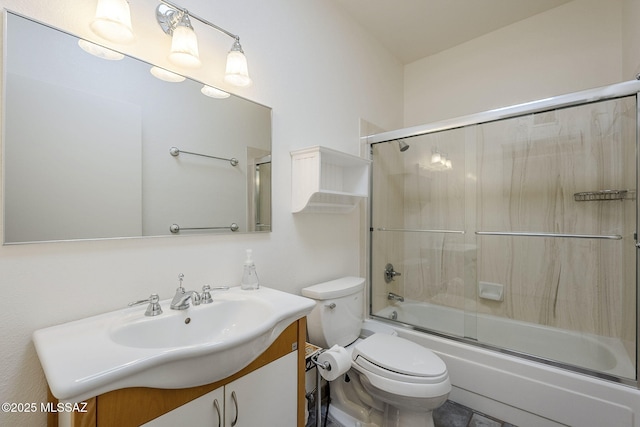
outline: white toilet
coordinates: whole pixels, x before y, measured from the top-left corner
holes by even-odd
[[[444,362],[430,350],[408,340],[398,337],[394,330],[372,322],[364,322],[364,287],[365,279],[357,277],[345,277],[302,289],[302,295],[316,300],[316,306],[307,317],[309,338],[311,343],[327,349],[336,344],[346,348],[351,354],[351,368],[347,374],[330,383],[331,404],[328,415],[346,427],[358,426],[367,427],[434,427],[432,415],[433,410],[445,403],[451,389],[448,373]]]

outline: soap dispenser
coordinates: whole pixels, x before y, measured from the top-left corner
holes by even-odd
[[[259,288],[259,282],[258,277],[256,271],[255,265],[252,259],[252,250],[247,248],[246,253],[246,259],[244,265],[244,270],[241,282],[241,289],[246,290],[255,290]]]

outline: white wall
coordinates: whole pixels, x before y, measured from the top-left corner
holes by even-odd
[[[290,150],[320,144],[359,155],[359,131],[360,117],[386,128],[396,128],[402,126],[402,66],[361,31],[324,1],[242,0],[233,2],[194,0],[179,3],[191,11],[240,35],[255,85],[236,93],[273,108],[273,233],[260,235],[198,236],[37,244],[0,247],[0,361],[0,394],[3,402],[40,402],[46,399],[46,384],[30,336],[35,329],[123,307],[129,302],[158,291],[163,299],[170,297],[175,289],[177,273],[184,273],[186,287],[196,288],[204,284],[234,284],[239,281],[245,248],[252,248],[260,277],[265,285],[296,293],[303,286],[342,275],[359,274],[359,212],[346,215],[291,215],[290,210]],[[1,6],[88,38],[94,38],[87,28],[95,7],[94,1],[29,2],[21,0],[0,0]],[[163,65],[169,41],[154,22],[155,1],[131,1],[134,27],[139,36],[135,43],[120,50]],[[223,65],[225,52],[230,46],[230,38],[217,42],[214,34],[210,43],[203,34],[200,44],[203,60]],[[22,414],[0,413],[0,425],[23,426],[45,425],[45,414]],[[221,71],[213,64],[191,74],[199,80],[220,85]]]
[[[639,39],[637,25],[640,14],[639,0],[575,0],[568,3],[455,47],[407,65],[405,69],[405,126],[418,125],[525,102],[634,79],[640,67]]]

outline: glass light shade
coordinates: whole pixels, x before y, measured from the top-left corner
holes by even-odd
[[[173,29],[171,51],[168,58],[173,63],[179,66],[190,68],[200,67],[201,63],[199,57],[197,37],[194,30],[187,26],[179,25]]]
[[[248,73],[247,61],[245,56],[242,51],[232,49],[228,54],[227,58],[225,75],[224,80],[233,85],[242,87],[251,85],[252,81]]]
[[[230,95],[229,93],[207,85],[204,85],[201,90],[201,92],[205,95],[213,98],[220,99],[228,98]]]
[[[117,43],[131,43],[134,39],[134,34],[132,28],[130,10],[129,4],[127,0],[98,0],[95,18],[90,25],[93,32],[104,39]]]
[[[168,82],[181,82],[185,80],[185,77],[178,74],[172,72],[160,67],[155,66],[150,69],[150,73],[155,77],[161,80]]]
[[[431,159],[431,163],[433,164],[440,163],[441,161],[441,157],[440,153],[436,152],[432,154]]]
[[[124,55],[120,53],[104,47],[93,43],[83,39],[79,39],[78,44],[84,51],[99,58],[109,60],[122,60],[124,57]]]

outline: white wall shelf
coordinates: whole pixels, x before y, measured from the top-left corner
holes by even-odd
[[[360,200],[368,196],[369,171],[370,161],[359,157],[321,146],[314,146],[291,152],[292,164],[292,212],[348,213],[353,210]]]

